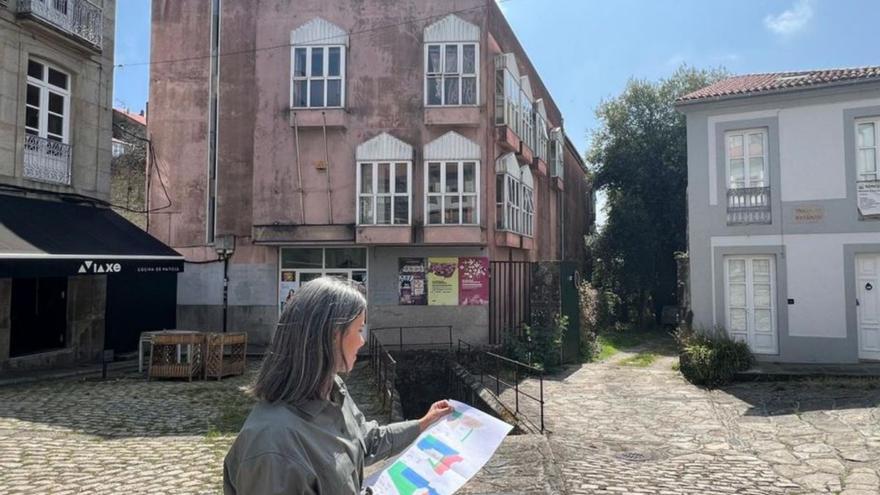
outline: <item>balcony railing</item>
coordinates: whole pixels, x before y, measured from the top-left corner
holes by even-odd
[[[771,213],[771,195],[769,187],[752,187],[748,188],[738,188],[728,189],[727,194],[727,225],[755,224],[769,224],[772,222]]]
[[[69,185],[71,176],[72,146],[67,144],[33,135],[26,135],[24,147],[24,177],[37,180],[59,184]]]
[[[23,15],[29,15],[50,25],[63,32],[74,36],[86,42],[99,50],[102,50],[103,20],[103,13],[101,8],[86,0],[18,0],[18,14]]]

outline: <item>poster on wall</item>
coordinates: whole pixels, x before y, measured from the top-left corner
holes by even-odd
[[[449,305],[453,306],[458,305],[459,292],[458,269],[458,258],[452,257],[433,257],[428,259],[428,271],[427,275],[428,291],[428,305]]]
[[[487,257],[462,257],[458,259],[459,285],[459,305],[487,305],[489,301],[489,262]]]
[[[399,258],[399,305],[427,305],[426,268],[426,262],[425,258]]]
[[[296,280],[296,271],[283,271],[281,274],[281,279],[279,287],[279,312],[283,312],[286,305],[290,300],[298,289],[300,284]]]
[[[862,216],[876,216],[880,215],[880,181],[865,181],[857,183],[857,188],[858,208]]]

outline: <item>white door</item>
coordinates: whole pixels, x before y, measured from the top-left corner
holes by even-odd
[[[775,301],[776,297],[774,256],[733,256],[725,258],[725,294],[726,328],[729,335],[735,340],[747,342],[753,353],[760,354],[778,354],[778,343]]]
[[[858,324],[859,358],[864,359],[880,359],[880,254],[865,254],[856,256],[856,288]]]

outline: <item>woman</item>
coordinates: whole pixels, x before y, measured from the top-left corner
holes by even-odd
[[[364,466],[399,453],[432,423],[453,410],[446,401],[435,402],[421,419],[380,426],[374,421],[367,422],[349,395],[344,384],[337,374],[351,371],[360,348],[364,345],[362,331],[366,301],[356,286],[334,278],[323,277],[302,285],[285,308],[252,390],[258,400],[224,461],[224,495],[316,494],[329,495],[355,494],[360,493]]]

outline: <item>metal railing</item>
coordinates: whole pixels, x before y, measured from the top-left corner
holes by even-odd
[[[30,15],[68,34],[74,35],[100,50],[102,49],[103,35],[103,12],[101,8],[86,0],[18,0],[18,14],[23,15]]]
[[[459,363],[466,367],[471,366],[476,366],[480,382],[497,400],[503,404],[502,395],[502,386],[507,390],[514,390],[514,403],[513,410],[518,419],[529,416],[520,408],[520,398],[529,399],[535,402],[538,406],[538,419],[541,433],[545,430],[544,397],[544,374],[543,370],[501,355],[485,350],[480,350],[476,353],[479,358],[475,361],[471,360],[467,363]],[[537,376],[538,382],[538,397],[527,392],[520,387],[520,379],[530,376]],[[460,356],[462,351],[472,354],[474,347],[459,338],[457,351]],[[508,373],[507,377],[501,377],[506,368]],[[491,386],[494,382],[494,392]],[[512,379],[512,383],[505,380]],[[485,386],[488,379],[489,386]],[[509,408],[508,404],[504,405]]]
[[[382,404],[383,408],[387,408],[389,412],[389,421],[393,421],[395,387],[397,372],[397,362],[385,348],[375,334],[371,333],[369,343],[370,360],[373,376],[375,380],[378,391],[382,399]]]
[[[771,209],[771,193],[769,187],[752,187],[748,188],[732,188],[727,190],[727,225],[754,224],[769,224],[772,222]]]
[[[67,144],[33,135],[26,134],[24,145],[24,177],[47,182],[69,185],[71,177],[72,146]]]
[[[405,348],[420,348],[425,349],[445,347],[450,353],[453,349],[453,329],[451,325],[430,325],[426,326],[409,326],[383,327],[371,328],[370,333],[371,339],[377,333],[381,333],[386,336],[390,330],[397,334],[397,344],[391,342],[387,339],[383,340],[385,347],[401,351]],[[419,330],[427,330],[433,334],[441,329],[445,330],[446,339],[429,341],[405,342],[407,337],[413,337],[413,334],[424,334]],[[421,340],[429,340],[427,339],[418,339]]]

